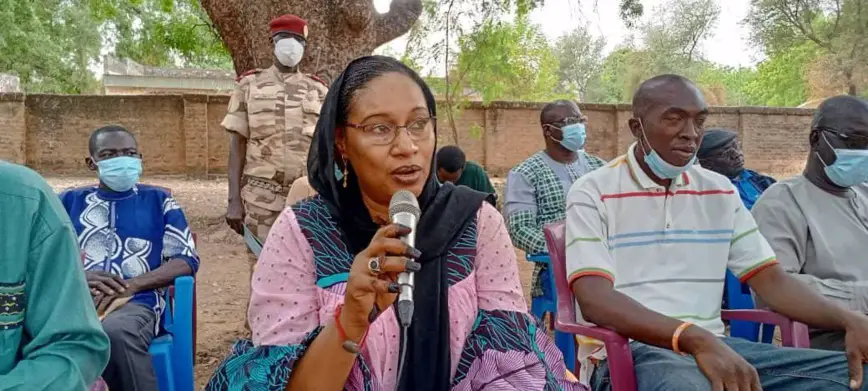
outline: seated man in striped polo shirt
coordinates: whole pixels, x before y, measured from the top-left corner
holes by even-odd
[[[639,390],[823,390],[868,389],[863,383],[863,362],[868,356],[868,317],[832,304],[783,271],[729,179],[693,164],[708,112],[703,96],[692,82],[678,75],[662,75],[644,82],[635,93],[629,126],[636,140],[625,155],[574,182],[567,199],[566,228],[568,278],[584,320],[611,329],[630,339]],[[727,267],[749,284],[770,308],[786,316],[819,328],[847,331],[847,353],[785,348],[724,337],[724,326],[720,317],[721,296]],[[608,390],[610,376],[602,347],[583,340],[578,354],[583,361],[581,377],[596,390]]]

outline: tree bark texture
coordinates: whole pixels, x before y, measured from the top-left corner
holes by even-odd
[[[329,83],[336,78],[349,62],[356,58],[370,54],[378,47],[406,33],[418,19],[422,11],[422,0],[392,0],[390,12],[383,14],[377,13],[371,0],[201,0],[201,4],[213,22],[232,56],[235,70],[238,75],[255,68],[266,68],[273,63],[273,47],[267,25],[273,18],[285,14],[294,14],[308,21],[308,34],[306,50],[300,66],[302,72],[315,74]]]

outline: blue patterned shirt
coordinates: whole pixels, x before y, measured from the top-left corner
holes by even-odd
[[[765,190],[770,186],[776,182],[773,178],[763,175],[749,169],[745,169],[734,179],[730,180],[739,192],[742,201],[746,208],[750,210]]]
[[[199,259],[188,223],[179,205],[167,190],[162,188],[139,184],[130,191],[119,193],[110,193],[93,186],[65,191],[59,196],[71,219],[78,237],[79,246],[84,253],[84,269],[90,271],[105,271],[129,279],[155,270],[170,259],[178,259],[186,261],[195,274],[199,266]],[[165,301],[162,296],[162,289],[137,292],[130,301],[152,308],[159,318],[165,306]]]

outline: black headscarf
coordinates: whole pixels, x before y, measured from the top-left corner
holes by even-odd
[[[408,331],[408,339],[400,342],[407,347],[407,357],[398,389],[403,391],[446,390],[450,385],[450,351],[448,299],[448,285],[445,255],[475,218],[477,212],[487,195],[464,187],[456,187],[450,184],[440,186],[437,182],[433,158],[429,177],[418,199],[422,214],[416,229],[416,248],[423,254],[419,260],[423,268],[416,273],[414,297],[415,307],[413,321]],[[343,162],[337,161],[335,129],[345,124],[354,93],[376,77],[393,72],[404,74],[414,80],[422,90],[431,117],[436,117],[436,102],[430,89],[416,73],[395,59],[382,56],[369,56],[354,60],[332,84],[322,107],[309,153],[307,165],[310,184],[329,205],[333,218],[339,223],[344,240],[353,254],[357,254],[367,247],[378,228],[362,201],[361,192],[352,166],[346,167],[348,179],[345,189],[336,177],[336,169],[342,169]]]

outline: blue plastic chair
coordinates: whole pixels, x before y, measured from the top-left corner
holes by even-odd
[[[193,357],[194,351],[193,335],[194,322],[193,318],[194,310],[194,279],[190,276],[183,276],[175,279],[174,286],[167,289],[165,297],[167,306],[162,317],[160,335],[152,341],[149,350],[158,382],[159,391],[194,391]]]
[[[550,259],[549,254],[529,254],[526,259],[531,262],[545,264],[550,266],[543,270],[540,274],[543,295],[532,299],[531,308],[531,313],[539,319],[543,319],[546,313],[550,313],[550,319],[551,329],[554,329],[554,323],[557,313],[557,297],[553,275],[551,272]],[[573,335],[555,330],[554,333],[556,346],[562,352],[567,369],[574,373],[575,372],[576,352],[576,341]]]
[[[750,288],[747,284],[743,284],[731,271],[727,270],[725,285],[724,289],[727,301],[726,309],[734,310],[749,309],[755,309],[755,304],[751,294]],[[730,337],[740,338],[755,342],[771,343],[774,333],[775,325],[771,324],[760,324],[753,322],[732,320],[730,323]]]

